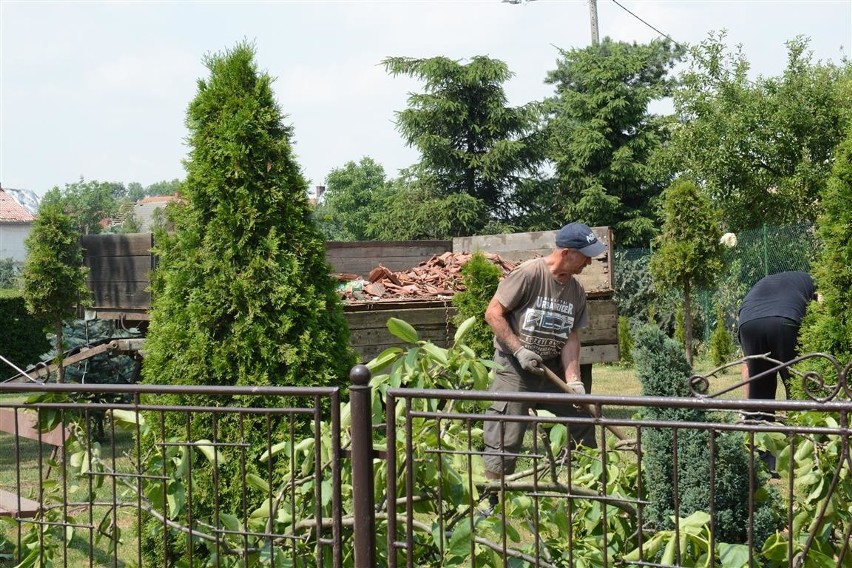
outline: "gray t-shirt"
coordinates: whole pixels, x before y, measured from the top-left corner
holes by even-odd
[[[500,282],[495,297],[508,311],[507,318],[513,331],[525,347],[539,354],[545,360],[559,355],[571,331],[588,327],[588,316],[586,310],[586,295],[583,286],[573,277],[565,284],[560,284],[549,271],[545,258],[537,258],[525,262],[516,268]],[[495,339],[495,348],[500,348]]]

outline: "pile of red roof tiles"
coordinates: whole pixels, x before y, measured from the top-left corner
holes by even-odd
[[[435,255],[428,260],[420,263],[417,267],[398,272],[394,272],[380,264],[364,278],[353,274],[334,274],[339,282],[338,290],[345,302],[366,302],[386,300],[428,300],[445,298],[464,289],[461,268],[473,255],[469,253],[459,253],[447,252],[440,255]],[[485,257],[500,268],[504,276],[518,264],[502,259],[497,254],[483,253]]]

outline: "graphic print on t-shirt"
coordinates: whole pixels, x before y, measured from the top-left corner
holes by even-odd
[[[572,303],[539,296],[533,306],[524,311],[519,332],[520,338],[526,347],[538,353],[545,359],[553,357],[559,354],[568,337],[574,325],[574,312]]]

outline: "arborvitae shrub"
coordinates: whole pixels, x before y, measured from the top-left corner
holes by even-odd
[[[494,353],[493,338],[493,332],[484,319],[485,310],[496,291],[502,271],[499,267],[487,259],[483,253],[477,251],[461,269],[462,279],[464,290],[455,294],[451,303],[459,310],[454,318],[454,324],[458,326],[470,317],[476,317],[476,322],[466,336],[466,344],[473,349],[480,358],[492,358]]]
[[[6,330],[0,335],[0,354],[21,369],[40,361],[40,356],[48,351],[50,347],[45,331],[46,323],[35,318],[27,311],[21,292],[5,292],[0,299],[0,329]],[[0,377],[7,378],[17,374],[16,370],[0,361]]]
[[[746,543],[748,538],[749,488],[748,452],[742,434],[692,429],[679,429],[675,445],[673,428],[653,428],[644,430],[643,438],[645,482],[649,504],[645,510],[645,517],[652,530],[673,529],[672,516],[687,517],[698,510],[710,512],[710,483],[711,444],[715,454],[714,503],[717,542]],[[643,396],[679,397],[690,396],[689,381],[691,370],[679,345],[653,325],[645,325],[638,331],[634,353],[637,375],[642,384]],[[781,525],[781,516],[772,503],[779,500],[767,483],[768,475],[760,472],[756,480],[755,525],[755,540],[757,547]],[[656,408],[649,407],[642,410],[642,418],[651,420],[704,422],[711,423],[719,419],[700,409]],[[674,458],[677,452],[679,509],[675,511]]]
[[[619,359],[620,365],[627,367],[632,366],[633,362],[633,337],[630,328],[629,318],[626,316],[618,316],[618,325]]]
[[[731,335],[728,331],[725,322],[723,310],[721,305],[717,303],[716,310],[716,321],[715,326],[710,338],[709,355],[711,362],[714,366],[719,366],[730,361],[734,352],[734,347]]]
[[[155,239],[159,263],[152,276],[152,307],[143,372],[144,382],[158,384],[222,386],[347,386],[349,370],[356,362],[341,304],[325,258],[325,242],[313,221],[307,195],[307,184],[294,157],[291,144],[292,128],[284,124],[284,115],[273,97],[271,76],[258,72],[252,47],[243,43],[231,50],[204,58],[211,76],[198,82],[198,93],[188,108],[189,154],[185,163],[187,177],[181,188],[182,205],[172,209],[175,233],[157,232]],[[257,461],[270,436],[274,444],[288,434],[287,415],[219,415],[214,429],[213,415],[195,415],[191,424],[173,412],[166,418],[162,437],[183,440],[209,439],[246,448],[244,465],[235,457],[220,464],[214,477],[211,464],[198,454],[192,470],[200,481],[193,486],[193,509],[202,518],[210,518],[215,509],[243,517],[243,488],[250,503],[260,502],[267,493],[246,483],[246,475],[255,473],[275,486],[282,478],[283,461],[264,465]],[[161,404],[260,407],[313,406],[314,399],[177,396],[156,398]],[[146,550],[163,551],[162,523],[154,521],[145,533],[151,540]],[[151,565],[168,566],[172,560],[153,553],[146,559]],[[300,416],[295,430],[301,435],[310,428],[311,417]],[[186,537],[175,535],[172,541],[176,555],[185,547]],[[203,543],[194,552],[202,557]],[[213,479],[220,481],[214,492]]]
[[[822,302],[811,302],[802,325],[801,334],[802,352],[807,353],[821,352],[831,354],[844,366],[852,360],[852,258],[852,158],[852,132],[849,136],[835,151],[835,161],[822,202],[823,212],[818,219],[818,234],[824,246],[817,260],[813,265],[813,274],[817,290],[822,298]],[[810,364],[815,366],[826,378],[829,383],[836,383],[837,373],[826,361],[818,362],[811,360]],[[794,381],[793,396],[802,399],[801,381]]]

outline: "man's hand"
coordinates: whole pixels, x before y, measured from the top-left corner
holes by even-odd
[[[544,373],[542,356],[524,347],[521,347],[512,354],[517,358],[520,365],[526,371],[536,374],[543,375]]]
[[[586,394],[585,387],[583,383],[579,381],[571,381],[566,383],[567,387],[566,392],[569,392],[569,394]]]

